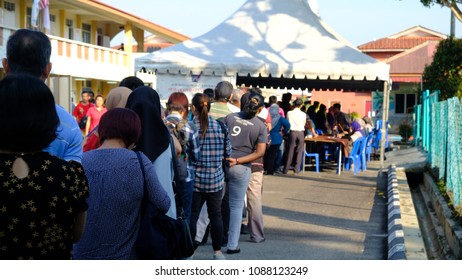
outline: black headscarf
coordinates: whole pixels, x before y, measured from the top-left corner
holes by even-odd
[[[141,151],[153,162],[168,148],[170,142],[170,138],[169,132],[161,117],[161,106],[158,93],[150,87],[146,86],[142,86],[135,89],[130,95],[127,101],[126,108],[131,109],[137,113],[141,121],[141,135],[137,145],[134,150]]]

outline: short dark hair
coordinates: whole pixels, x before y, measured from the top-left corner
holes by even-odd
[[[126,87],[132,90],[132,91],[137,88],[141,86],[144,86],[144,82],[139,78],[135,76],[129,76],[123,79],[122,79],[119,85],[121,87]]]
[[[339,103],[335,103],[334,105],[333,103],[333,108],[339,110],[341,110],[341,104]]]
[[[272,104],[277,103],[277,97],[273,95],[269,97],[269,103]]]
[[[42,32],[25,29],[19,29],[10,36],[7,43],[7,54],[6,54],[8,62],[9,70],[12,74],[21,73],[27,73],[37,77],[41,77],[48,64],[50,63],[51,49],[51,44],[49,38]]]
[[[210,88],[207,88],[203,90],[203,94],[205,94],[210,98],[208,99],[212,102],[214,99],[214,89]]]
[[[91,88],[86,87],[82,89],[81,94],[82,96],[84,92],[85,93],[94,94],[94,93]]]
[[[293,103],[294,106],[299,107],[303,104],[303,100],[300,98],[296,98],[296,99]]]
[[[2,137],[0,137],[0,149],[15,152],[34,152],[39,151],[47,147],[56,137],[56,130],[59,124],[59,119],[56,111],[54,99],[50,90],[40,78],[27,74],[12,74],[4,77],[0,82],[0,120],[2,124]]]
[[[218,101],[228,101],[232,93],[233,89],[234,89],[232,84],[230,82],[226,81],[221,81],[216,85],[214,97],[216,97],[214,99]]]
[[[98,131],[101,144],[106,140],[111,139],[121,139],[127,147],[134,143],[138,141],[141,134],[141,122],[139,117],[137,113],[130,109],[126,108],[113,108],[109,110],[102,116],[98,126]]]

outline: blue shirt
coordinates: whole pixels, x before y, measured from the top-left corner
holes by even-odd
[[[282,128],[282,133],[283,135],[288,133],[290,129],[290,124],[288,120],[282,117],[281,117],[277,123],[272,129],[270,132],[271,145],[278,145],[282,144],[282,143],[283,138],[281,134],[281,130]]]
[[[55,139],[44,151],[45,151],[59,158],[63,159],[67,161],[73,160],[74,161],[81,162],[82,156],[82,136],[81,131],[76,121],[73,116],[68,113],[64,108],[58,105],[55,105],[56,111],[60,121],[59,125],[56,132],[57,135]]]

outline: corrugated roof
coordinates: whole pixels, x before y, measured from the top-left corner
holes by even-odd
[[[358,46],[361,51],[366,51],[370,52],[374,51],[395,50],[404,50],[411,49],[424,43],[428,41],[439,41],[443,40],[443,38],[432,36],[426,36],[424,37],[412,37],[390,38],[384,38],[374,41]]]

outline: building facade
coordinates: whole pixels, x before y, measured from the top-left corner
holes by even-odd
[[[16,30],[22,28],[41,30],[49,36],[52,46],[51,61],[53,65],[50,77],[46,82],[53,92],[56,102],[70,112],[73,104],[80,100],[80,92],[83,87],[90,87],[94,92],[105,95],[125,77],[135,75],[134,58],[137,52],[143,52],[146,33],[153,34],[168,45],[181,42],[190,38],[183,35],[98,1],[90,0],[69,0],[49,1],[48,16],[44,8],[39,10],[38,17],[34,17],[33,6],[34,1],[18,0],[0,0],[0,55],[6,58],[6,45],[8,37]],[[120,31],[124,34],[123,39],[124,49],[111,49],[110,42]],[[3,68],[0,75],[4,75]]]

